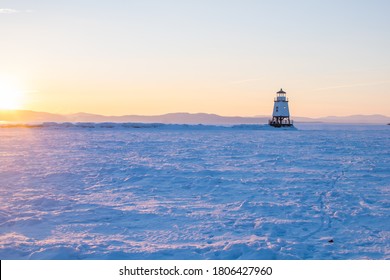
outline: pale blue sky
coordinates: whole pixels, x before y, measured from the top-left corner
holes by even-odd
[[[271,114],[274,94],[281,86],[286,90],[291,102],[291,110],[294,115],[311,116],[364,114],[390,114],[390,16],[390,1],[332,1],[256,1],[252,0],[230,1],[121,1],[117,0],[103,1],[70,0],[66,1],[0,1],[0,77],[16,80],[25,95],[23,105],[27,109],[64,113],[81,111],[106,114],[157,114],[182,111],[250,116]]]

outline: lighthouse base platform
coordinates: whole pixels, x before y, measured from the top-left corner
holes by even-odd
[[[270,126],[279,128],[280,127],[293,127],[293,121],[288,120],[280,122],[278,121],[273,120],[269,120],[269,124]]]

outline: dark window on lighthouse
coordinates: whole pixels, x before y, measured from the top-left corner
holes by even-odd
[[[278,105],[276,108],[276,112],[278,112]]]

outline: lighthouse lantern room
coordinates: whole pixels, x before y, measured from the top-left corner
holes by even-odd
[[[269,121],[269,125],[273,126],[274,127],[288,127],[293,125],[293,121],[291,120],[290,119],[290,115],[289,111],[288,100],[286,96],[286,92],[284,92],[282,88],[281,90],[277,92],[277,95],[274,101],[274,107],[273,111],[272,120]]]

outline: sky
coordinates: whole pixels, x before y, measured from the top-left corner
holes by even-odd
[[[22,109],[64,114],[82,112],[110,115],[138,114],[143,115],[155,115],[173,112],[212,113],[228,116],[251,116],[272,114],[274,94],[282,87],[288,94],[291,115],[317,117],[333,115],[376,114],[390,115],[390,9],[390,1],[332,0],[323,1],[309,0],[239,0],[196,0],[118,0],[102,1],[80,0],[55,1],[43,0],[0,0],[0,109]]]

